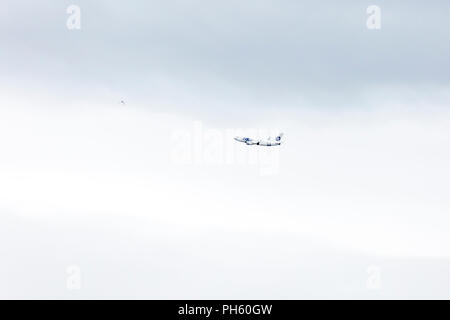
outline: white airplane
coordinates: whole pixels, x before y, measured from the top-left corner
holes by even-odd
[[[283,137],[283,133],[280,133],[273,141],[270,137],[266,140],[257,140],[246,137],[235,137],[234,139],[237,141],[246,143],[248,145],[252,145],[269,146],[273,146],[280,145],[281,143],[281,138]]]

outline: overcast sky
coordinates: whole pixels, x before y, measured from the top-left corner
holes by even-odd
[[[450,139],[449,1],[443,1],[219,1],[6,1],[0,11],[0,253],[4,258],[0,266],[0,297],[51,298],[369,298],[450,297],[448,276],[450,251],[449,143]],[[266,138],[282,131],[286,133],[280,148],[254,148],[236,143],[232,138],[236,133]],[[73,3],[81,8],[81,30],[68,30],[66,8]],[[381,30],[368,30],[366,7],[374,4],[381,8]],[[66,287],[70,265],[80,269],[83,286],[78,291]],[[372,289],[367,283],[374,275],[373,270],[381,270],[381,286]]]
[[[79,1],[75,3],[81,8],[81,31],[68,31],[66,27],[68,1],[44,1],[7,1],[1,12],[0,30],[2,49],[0,53],[3,82],[20,86],[24,82],[33,87],[44,86],[56,94],[74,96],[79,94],[96,96],[107,90],[123,94],[142,103],[150,103],[156,99],[183,101],[190,106],[200,99],[207,99],[209,106],[202,106],[213,112],[223,108],[219,101],[226,101],[229,109],[236,103],[235,98],[262,107],[267,104],[272,107],[318,105],[334,108],[352,105],[364,107],[363,95],[368,91],[379,91],[381,87],[393,90],[410,89],[426,96],[434,95],[431,88],[438,90],[449,85],[450,77],[448,58],[450,51],[450,20],[445,18],[450,6],[448,1],[382,1],[376,3],[381,9],[381,29],[377,31],[366,29],[366,8],[373,3],[369,1],[272,1],[268,0],[234,1],[133,1],[126,5],[119,1]]]

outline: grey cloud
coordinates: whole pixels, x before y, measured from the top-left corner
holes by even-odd
[[[3,49],[1,53],[3,68],[10,75],[27,75],[30,82],[37,80],[51,84],[63,91],[78,90],[89,91],[97,86],[126,91],[144,100],[156,96],[172,100],[171,91],[188,91],[191,96],[211,95],[223,100],[230,96],[257,101],[297,101],[300,97],[317,104],[334,102],[337,106],[358,98],[364,89],[384,85],[416,87],[425,85],[448,86],[450,74],[448,62],[450,23],[445,14],[450,5],[447,1],[395,3],[388,1],[376,1],[382,10],[382,29],[377,31],[369,31],[365,25],[367,17],[365,10],[373,2],[331,1],[246,1],[195,1],[137,1],[125,4],[119,1],[77,1],[82,10],[82,31],[68,31],[65,27],[67,1],[51,6],[52,1],[41,1],[41,5],[25,1],[11,2],[7,19],[2,22]],[[165,91],[160,88],[169,83]]]

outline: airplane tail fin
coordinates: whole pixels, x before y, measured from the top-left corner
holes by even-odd
[[[275,141],[280,142],[281,142],[281,138],[282,138],[284,134],[282,133],[280,133],[277,137],[276,135]]]

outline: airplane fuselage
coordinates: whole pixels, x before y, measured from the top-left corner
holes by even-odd
[[[270,138],[266,140],[259,140],[253,139],[246,137],[235,137],[234,139],[237,141],[245,143],[248,145],[270,146],[276,146],[281,145],[281,140],[282,134],[278,135],[275,140],[270,139]]]

